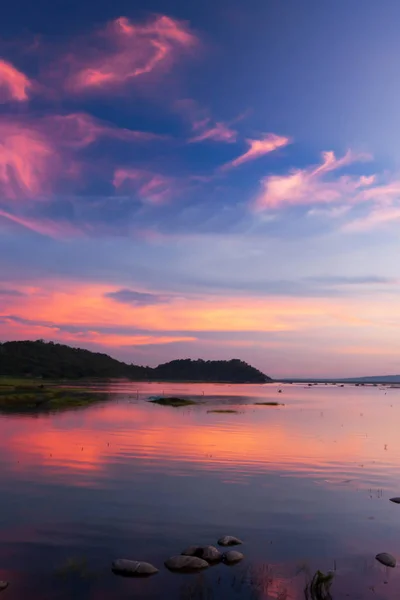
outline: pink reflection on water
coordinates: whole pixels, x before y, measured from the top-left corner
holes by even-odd
[[[391,478],[399,473],[400,445],[396,424],[400,411],[399,390],[389,390],[389,397],[377,388],[340,388],[285,386],[268,386],[246,386],[195,384],[153,384],[119,383],[109,385],[104,389],[112,396],[109,402],[83,410],[50,415],[9,417],[0,419],[0,446],[15,472],[31,471],[42,467],[42,472],[70,478],[73,485],[95,483],[96,477],[105,476],[115,463],[136,460],[155,470],[167,468],[185,474],[191,465],[203,470],[223,472],[227,480],[239,482],[248,472],[279,472],[284,475],[313,478],[321,485],[364,486],[390,487],[384,476]],[[164,393],[193,398],[199,401],[199,405],[179,408],[158,406],[146,402],[149,396]],[[284,402],[284,407],[256,406],[257,402],[270,400]],[[210,408],[236,410],[235,414],[209,413]]]

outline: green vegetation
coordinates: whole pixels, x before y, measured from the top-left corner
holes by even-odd
[[[74,388],[60,387],[53,383],[44,384],[34,380],[9,378],[2,378],[0,381],[0,411],[7,411],[52,410],[67,408],[71,408],[83,406],[96,402],[104,398],[104,395],[90,391]]]
[[[255,403],[255,405],[260,406],[283,406],[284,404],[273,401],[268,401],[270,402],[259,402]]]
[[[331,600],[332,598],[330,591],[333,582],[334,576],[334,572],[329,572],[325,574],[318,570],[314,575],[310,583],[306,586],[305,591],[305,596],[306,600]]]
[[[46,379],[117,378],[125,378],[136,381],[175,381],[245,383],[263,383],[273,381],[268,377],[242,360],[234,359],[229,361],[177,360],[162,364],[155,368],[146,367],[123,363],[105,354],[92,352],[55,343],[39,340],[33,341],[7,342],[0,345],[0,376],[41,378]]]
[[[174,397],[163,397],[161,398],[157,398],[149,400],[149,402],[165,406],[180,407],[194,405],[197,403],[191,400]]]
[[[228,409],[216,409],[214,410],[208,410],[207,413],[211,413],[228,414],[237,414],[238,412],[239,411]]]

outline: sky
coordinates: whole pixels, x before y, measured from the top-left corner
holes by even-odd
[[[0,24],[0,340],[45,339],[103,352],[125,361],[153,366],[176,358],[243,359],[274,377],[314,377],[399,373],[400,211],[400,81],[398,72],[400,4],[394,0],[302,0],[204,0],[201,4],[177,1],[77,0],[17,0],[4,4]]]

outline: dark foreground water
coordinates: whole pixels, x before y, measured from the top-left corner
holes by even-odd
[[[389,502],[391,496],[400,496],[400,389],[356,387],[277,385],[251,386],[143,384],[116,384],[109,387],[104,402],[86,409],[41,415],[0,415],[0,579],[10,580],[10,587],[1,594],[2,600],[73,600],[176,599],[275,598],[280,600],[304,598],[304,588],[316,569],[335,571],[331,593],[333,598],[399,598],[400,568],[386,569],[373,559],[378,552],[389,552],[400,558],[400,506]],[[213,544],[224,533],[243,537],[245,560],[237,567],[215,566],[200,575],[176,575],[163,568],[164,559],[193,544]],[[160,568],[160,573],[147,580],[126,579],[111,574],[111,561],[118,557],[149,561]],[[164,393],[197,399],[203,403],[189,408],[174,408],[148,404],[148,396]],[[280,407],[258,406],[254,403],[273,399],[286,404]],[[233,414],[208,412],[217,409],[233,409]]]

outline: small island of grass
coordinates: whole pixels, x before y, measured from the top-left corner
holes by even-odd
[[[162,397],[158,398],[154,398],[149,400],[149,402],[163,406],[181,407],[194,405],[197,403],[191,400],[175,397]]]
[[[259,402],[255,403],[255,405],[260,406],[283,406],[284,404],[273,401],[268,401],[270,402]]]

